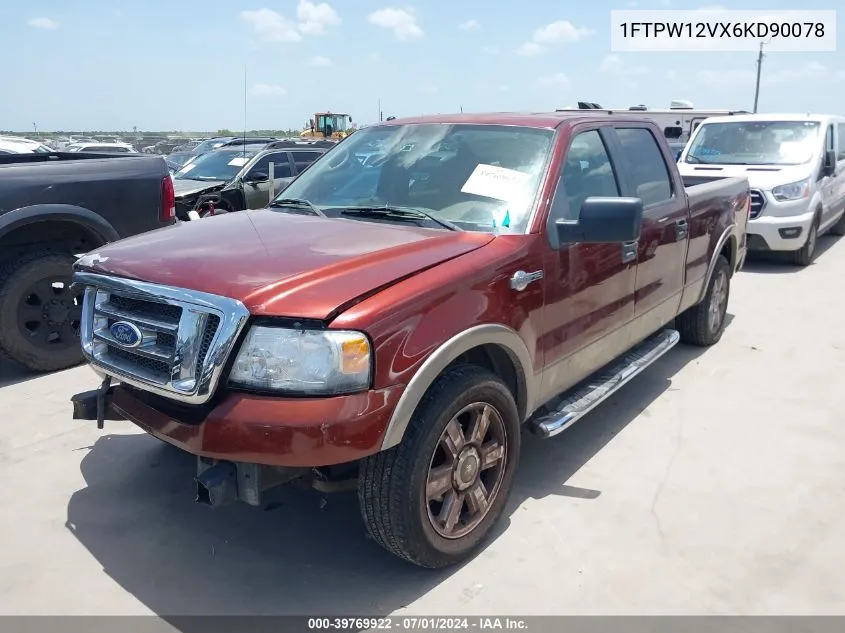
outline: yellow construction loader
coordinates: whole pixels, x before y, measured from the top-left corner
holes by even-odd
[[[351,116],[347,114],[326,112],[317,112],[308,123],[300,135],[303,138],[311,138],[342,139],[352,133],[353,129]]]

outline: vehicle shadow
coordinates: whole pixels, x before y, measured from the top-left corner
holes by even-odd
[[[808,268],[791,264],[786,253],[766,251],[749,251],[744,264],[740,272],[755,274],[793,274],[802,272]],[[829,234],[820,237],[816,249],[816,254],[813,264],[817,263],[826,255],[829,250],[839,242],[840,237]]]
[[[32,372],[28,370],[14,361],[0,354],[0,388],[5,387],[35,379],[45,375],[44,373]]]
[[[182,632],[195,628],[179,615],[351,615],[385,615],[408,605],[455,573],[455,569],[435,571],[418,569],[393,557],[367,538],[354,493],[327,495],[286,486],[273,491],[269,511],[238,504],[215,510],[192,503],[195,459],[144,434],[102,436],[88,451],[80,464],[86,487],[74,493],[68,503],[66,526],[117,584]],[[520,467],[509,504],[492,541],[507,530],[512,513],[527,499],[554,495],[597,500],[602,492],[568,487],[567,481],[671,385],[672,377],[706,350],[679,345],[573,428],[545,442],[526,433]]]

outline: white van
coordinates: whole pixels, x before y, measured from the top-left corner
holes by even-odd
[[[751,212],[747,228],[749,250],[790,251],[792,262],[805,267],[813,261],[818,236],[828,231],[845,236],[845,117],[826,115],[758,114],[709,118],[700,124],[681,154],[678,164],[682,177],[708,179],[741,176],[748,177],[751,189]]]

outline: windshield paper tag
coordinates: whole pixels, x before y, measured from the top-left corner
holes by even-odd
[[[231,160],[228,164],[230,166],[234,166],[241,167],[245,165],[249,160],[248,158],[244,157],[236,157]]]
[[[461,188],[461,192],[506,201],[514,201],[519,197],[526,182],[530,179],[530,175],[519,171],[486,164],[479,164]]]

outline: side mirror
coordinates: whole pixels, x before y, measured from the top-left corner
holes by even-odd
[[[269,181],[269,174],[262,172],[254,172],[247,180],[247,182],[252,183],[258,183],[265,182]]]
[[[836,164],[836,154],[834,150],[829,150],[825,152],[823,167],[823,172],[825,176],[831,176],[835,174]]]
[[[641,198],[609,197],[589,197],[582,203],[579,220],[557,220],[556,227],[560,243],[621,243],[637,240],[640,234],[643,212],[643,204]]]

